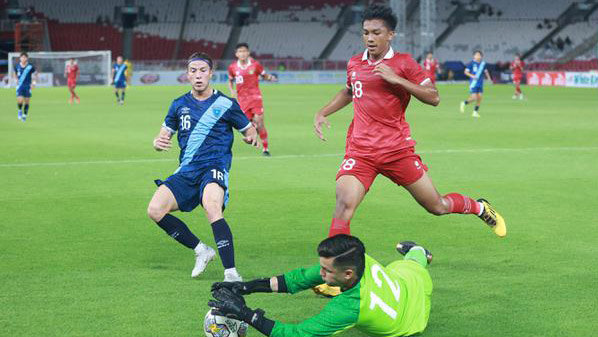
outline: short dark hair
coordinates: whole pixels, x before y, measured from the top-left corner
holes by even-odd
[[[482,56],[483,56],[483,52],[480,50],[475,50],[472,55],[476,55],[474,54],[478,53]]]
[[[397,23],[397,16],[393,13],[392,9],[386,6],[380,5],[371,5],[364,11],[363,16],[362,24],[367,20],[379,19],[384,21],[385,25],[392,31],[394,31],[396,27]]]
[[[21,52],[19,56],[19,57],[24,56],[29,57],[28,53],[26,52]]]
[[[244,47],[248,49],[249,51],[249,47],[248,43],[244,42],[240,42],[242,43],[238,43],[235,48],[235,51],[239,49],[240,48]]]
[[[336,268],[347,268],[355,270],[360,279],[362,275],[365,267],[365,248],[362,242],[357,237],[344,234],[340,234],[327,238],[320,243],[317,250],[320,257],[329,258],[334,258],[333,265]]]
[[[203,52],[196,52],[189,56],[189,57],[187,61],[187,65],[193,61],[201,59],[208,63],[210,69],[214,68],[213,67],[213,61],[212,59],[207,53]]]

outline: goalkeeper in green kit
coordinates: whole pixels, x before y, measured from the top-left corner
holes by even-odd
[[[406,257],[402,260],[395,261],[384,266],[366,254],[364,245],[357,237],[340,234],[323,240],[318,246],[319,264],[306,268],[300,268],[279,276],[245,282],[219,282],[212,285],[212,293],[215,299],[207,304],[223,315],[244,321],[251,325],[266,336],[277,337],[329,336],[354,327],[369,335],[376,336],[409,336],[423,331],[427,324],[430,311],[430,299],[433,288],[431,278],[426,268],[433,258],[429,251],[413,242],[407,241],[397,244],[397,251]],[[330,300],[320,313],[300,323],[288,324],[266,318],[264,310],[247,308],[243,295],[258,292],[296,293],[324,282],[332,286],[339,286],[343,292]]]

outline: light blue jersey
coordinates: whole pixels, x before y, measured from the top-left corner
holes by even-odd
[[[31,97],[31,92],[32,76],[36,69],[32,64],[28,63],[24,66],[19,63],[17,63],[14,68],[15,73],[18,79],[16,90],[17,96]]]
[[[125,72],[127,68],[127,67],[125,63],[120,64],[114,63],[116,64],[113,64],[114,73],[113,82],[115,87],[118,88],[125,88],[126,86],[126,79]]]
[[[475,76],[475,78],[470,78],[470,87],[469,85],[470,92],[475,93],[483,92],[483,87],[486,67],[486,63],[484,61],[478,62],[472,60],[466,67],[469,71],[469,72]]]
[[[227,170],[230,169],[232,158],[232,146],[234,138],[233,128],[242,132],[248,129],[252,125],[245,115],[236,101],[224,95],[215,89],[213,95],[203,101],[197,100],[190,92],[174,100],[162,125],[172,132],[176,132],[181,151],[179,159],[181,163],[177,172],[192,171],[209,163],[218,162],[223,164]]]

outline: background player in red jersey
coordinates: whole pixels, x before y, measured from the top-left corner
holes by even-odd
[[[436,82],[436,75],[439,71],[440,73],[440,68],[438,60],[433,57],[433,53],[432,52],[428,52],[423,62],[423,67],[426,75],[431,81],[434,85]]]
[[[506,226],[504,221],[487,201],[481,199],[477,201],[461,194],[451,193],[443,196],[439,194],[427,173],[427,168],[415,151],[415,143],[410,134],[409,124],[405,121],[405,111],[412,95],[425,104],[435,106],[439,104],[439,95],[435,86],[409,54],[395,53],[389,44],[395,35],[396,17],[388,6],[370,6],[364,13],[363,26],[363,40],[367,48],[363,53],[353,56],[347,65],[347,87],[343,89],[315,115],[314,126],[317,136],[324,140],[322,125],[329,125],[326,117],[352,102],[354,106],[354,117],[347,134],[346,153],[337,175],[336,194],[336,206],[329,234],[333,236],[340,233],[350,234],[349,223],[355,211],[378,174],[382,174],[407,190],[421,206],[434,215],[456,213],[477,215],[501,237],[506,236]]]
[[[523,95],[520,87],[523,74],[523,70],[525,63],[521,59],[519,54],[517,54],[513,62],[511,63],[510,68],[512,71],[513,78],[513,82],[515,85],[515,92],[512,98],[515,99],[519,98],[521,100],[523,99]]]
[[[65,67],[65,75],[67,78],[67,86],[71,96],[68,103],[72,104],[74,99],[78,103],[80,103],[80,98],[75,92],[76,83],[80,72],[77,64],[75,58],[70,58]]]
[[[268,81],[276,81],[276,77],[266,73],[262,65],[256,60],[250,57],[250,51],[247,43],[239,43],[236,47],[235,55],[238,61],[231,63],[228,68],[229,80],[228,84],[231,96],[236,97],[242,109],[250,121],[252,121],[258,132],[263,145],[263,156],[270,156],[268,138],[268,134],[264,124],[264,111],[261,91],[259,88],[259,81],[260,77]],[[236,87],[236,96],[235,93],[235,85]]]

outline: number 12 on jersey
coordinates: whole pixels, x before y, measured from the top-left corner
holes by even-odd
[[[390,278],[378,264],[372,266],[371,270],[373,279],[375,284],[381,289],[383,284],[382,279],[380,279],[379,274],[380,274],[390,289],[396,302],[398,302],[400,298],[400,287],[397,281],[390,280]],[[369,309],[372,310],[377,306],[386,314],[393,319],[396,319],[397,315],[397,311],[393,307],[382,300],[377,294],[370,290],[370,302]]]

